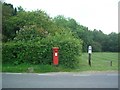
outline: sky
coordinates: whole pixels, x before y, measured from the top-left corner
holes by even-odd
[[[5,2],[13,4],[14,7],[22,6],[26,11],[30,11],[40,9],[46,12],[49,16],[54,17],[58,15],[64,15],[65,17],[69,17],[74,19],[81,25],[88,27],[89,30],[93,30],[95,29],[100,30],[104,33],[107,34],[111,34],[109,33],[114,32],[118,33],[118,3],[120,0],[4,0]]]

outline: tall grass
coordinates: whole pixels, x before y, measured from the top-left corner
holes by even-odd
[[[67,71],[68,71],[68,72],[72,70],[73,69],[65,68],[61,67],[63,66],[57,66],[59,67],[52,65],[36,65],[24,64],[16,65],[4,64],[6,65],[2,65],[2,71],[5,72],[14,72],[21,73],[19,72],[26,73],[39,73],[52,72],[58,72],[63,71],[61,72]],[[29,70],[31,67],[32,71]]]

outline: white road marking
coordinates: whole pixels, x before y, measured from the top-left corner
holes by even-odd
[[[39,74],[37,75],[46,76],[53,76],[55,74]]]
[[[90,74],[73,74],[73,76],[90,76]]]
[[[107,76],[118,76],[118,74],[107,74]]]
[[[67,74],[55,73],[44,73],[46,74],[42,73],[41,74],[39,73],[40,74],[36,73],[37,75],[46,76],[50,76],[63,75],[69,75]],[[70,74],[73,76],[79,77],[80,76],[84,76],[82,77],[89,76],[95,76],[92,74]],[[36,74],[34,73],[1,73],[4,74],[8,74],[15,75],[28,74]],[[118,74],[106,74],[106,76],[118,76]]]
[[[2,73],[5,74],[23,74],[21,73]]]

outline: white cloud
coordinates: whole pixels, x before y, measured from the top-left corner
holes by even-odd
[[[105,33],[107,34],[113,32],[118,32],[118,0],[6,0],[6,2],[12,3],[15,7],[20,6],[21,6],[27,10],[34,10],[41,9],[45,11],[51,16],[53,17],[59,15],[65,15],[63,16],[74,18],[76,21],[92,30],[94,29],[101,30]]]

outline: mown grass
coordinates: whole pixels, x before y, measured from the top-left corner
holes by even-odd
[[[88,55],[87,53],[83,53],[81,57],[79,57],[80,62],[79,66],[75,69],[64,68],[59,65],[58,67],[57,67],[53,65],[34,65],[26,64],[16,65],[6,64],[2,65],[2,71],[5,72],[31,72],[27,69],[30,68],[34,69],[33,70],[32,73],[38,73],[53,72],[73,72],[88,71],[105,71],[118,70],[118,53],[112,53],[108,52],[110,53],[106,52],[108,53],[104,52],[99,53],[101,52],[97,53],[92,53],[92,59],[91,57],[92,64],[91,68],[88,64]],[[112,61],[112,65],[111,67],[110,61]]]
[[[88,54],[87,53],[83,53],[81,58],[79,59],[81,59],[80,64],[79,70],[78,68],[77,71],[99,71],[114,70],[118,70],[118,53],[116,53],[108,52],[110,53],[106,52],[100,52],[102,53],[98,52],[100,53],[92,53],[91,58],[92,65],[91,68],[88,64]],[[112,67],[111,64],[111,60],[112,62]]]

